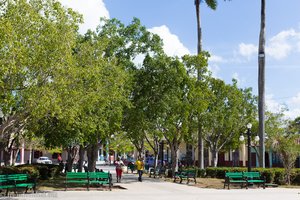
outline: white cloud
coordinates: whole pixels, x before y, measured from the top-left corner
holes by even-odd
[[[288,29],[290,30],[285,30],[280,32],[276,35],[269,39],[266,43],[266,54],[272,58],[278,60],[284,59],[285,58],[294,51],[300,51],[300,32],[298,32],[293,29]],[[255,54],[257,54],[258,46],[253,44],[248,44],[243,43],[239,44],[239,51],[238,49],[239,55],[240,55],[249,59]]]
[[[295,119],[295,118],[300,116],[300,109],[298,108],[294,108],[296,109],[292,109],[285,112],[285,116],[290,119]]]
[[[190,51],[182,44],[177,35],[171,33],[169,29],[166,25],[163,25],[159,27],[154,27],[147,30],[158,35],[162,38],[164,45],[164,47],[163,47],[167,55],[172,56],[178,56],[180,57],[186,54],[190,54]]]
[[[271,94],[267,95],[266,96],[266,102],[267,110],[272,112],[277,113],[281,111],[284,111],[284,114],[287,119],[295,119],[295,118],[300,116],[300,93],[298,93],[295,97],[289,98],[286,102],[286,104],[282,104],[278,102],[274,99],[274,95]],[[289,110],[286,110],[287,109]]]
[[[266,105],[266,109],[271,112],[276,113],[278,113],[282,111],[286,106],[277,102],[273,97],[275,96],[273,94],[269,94],[268,95],[267,94],[265,99]]]
[[[81,33],[85,33],[88,29],[95,30],[97,26],[98,26],[100,21],[100,17],[110,18],[109,17],[109,12],[105,6],[103,0],[59,0],[62,4],[63,5],[76,11],[83,15],[84,19],[84,23],[80,27],[80,31]]]
[[[239,74],[236,72],[234,74],[233,72],[232,78],[237,80],[237,83],[238,87],[241,87],[242,84],[245,83],[245,79],[241,78]]]
[[[293,45],[292,40],[300,33],[296,33],[295,30],[291,29],[290,30],[282,31],[273,37],[269,40],[269,44],[266,49],[266,53],[272,57],[278,60],[282,59],[288,56],[288,54],[292,51],[293,47]]]
[[[287,101],[287,104],[289,108],[289,110],[285,113],[287,117],[293,119],[300,116],[300,92],[295,96],[291,98]]]
[[[209,58],[209,62],[218,63],[225,63],[226,61],[223,57],[215,55],[211,55]]]
[[[297,43],[297,49],[299,53],[300,51],[300,42]]]
[[[239,74],[236,72],[234,74],[233,72],[232,78],[237,80],[237,82],[240,82]]]
[[[293,97],[288,101],[290,105],[291,104],[295,106],[299,106],[300,108],[300,93],[299,93],[294,97]]]
[[[252,44],[248,44],[242,43],[240,44],[239,45],[239,54],[243,56],[248,58],[249,59],[255,54],[257,54],[258,47]]]
[[[220,67],[218,65],[214,64],[208,66],[208,70],[212,73],[212,76],[216,78],[221,78],[218,76],[219,70],[220,72]]]

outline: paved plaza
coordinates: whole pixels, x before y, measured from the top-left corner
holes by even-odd
[[[243,189],[207,189],[195,187],[192,184],[190,185],[166,182],[160,179],[154,179],[147,176],[144,177],[143,182],[137,182],[137,174],[124,174],[122,183],[116,183],[113,167],[106,166],[101,168],[112,172],[114,177],[113,181],[115,186],[118,185],[125,189],[117,189],[115,188],[111,191],[54,191],[42,193],[21,195],[22,196],[14,197],[1,198],[5,200],[35,200],[39,199],[48,200],[74,200],[78,199],[93,200],[134,200],[138,199],[143,200],[300,200],[300,189],[267,188],[265,190],[261,188]]]

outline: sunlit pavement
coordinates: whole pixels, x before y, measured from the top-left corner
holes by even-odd
[[[116,183],[114,167],[112,166],[101,166],[100,168],[106,171],[110,171],[113,175],[113,179],[114,186],[120,186],[125,189],[119,189],[115,188],[111,191],[57,191],[22,195],[15,197],[1,198],[4,199],[18,199],[22,200],[39,199],[49,200],[53,199],[60,200],[81,199],[94,200],[98,199],[113,200],[117,199],[124,200],[131,200],[135,199],[148,200],[166,200],[164,199],[173,200],[300,200],[300,189],[269,188],[263,189],[262,188],[242,189],[233,189],[229,190],[225,189],[208,189],[198,188],[190,185],[166,182],[159,179],[149,178],[147,175],[143,177],[143,182],[137,182],[137,174],[125,173],[121,183]]]

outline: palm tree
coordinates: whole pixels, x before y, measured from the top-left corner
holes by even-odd
[[[197,25],[197,53],[200,54],[201,54],[202,50],[202,33],[201,29],[200,10],[200,2],[204,1],[202,0],[196,0],[194,1],[196,9]],[[198,167],[202,169],[204,169],[204,147],[203,143],[202,130],[200,118],[198,118]],[[217,0],[205,0],[205,2],[209,8],[215,10],[217,6]],[[199,82],[201,79],[200,74],[200,70],[198,70],[197,74],[198,74],[197,78]]]
[[[260,146],[259,153],[259,159],[260,167],[265,167],[265,114],[265,0],[261,0],[261,12],[260,33],[259,38],[258,59],[258,68],[259,66],[258,75],[258,89],[259,93],[258,94],[259,98],[258,103],[259,125]]]

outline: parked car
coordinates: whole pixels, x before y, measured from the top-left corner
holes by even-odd
[[[47,157],[39,157],[36,162],[38,163],[45,164],[52,164],[52,160],[51,160]]]

